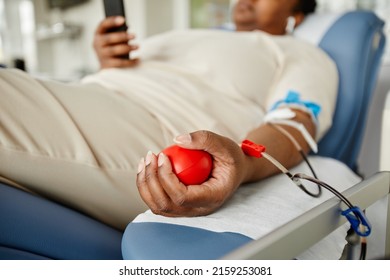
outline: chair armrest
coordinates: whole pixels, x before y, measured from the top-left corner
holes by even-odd
[[[122,232],[110,227],[76,211],[61,205],[4,184],[0,183],[0,260],[54,259],[79,260],[122,260],[121,248]]]
[[[387,94],[385,102],[384,109],[382,117],[381,145],[380,154],[380,170],[383,171],[389,171],[390,169],[390,115],[390,90]]]

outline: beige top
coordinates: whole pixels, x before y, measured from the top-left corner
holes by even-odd
[[[137,68],[103,70],[84,79],[84,83],[97,83],[121,93],[143,105],[149,113],[154,115],[173,136],[182,133],[202,129],[212,130],[240,142],[249,131],[259,125],[268,109],[276,102],[284,98],[290,89],[300,93],[302,99],[319,104],[322,107],[318,122],[317,139],[321,137],[330,126],[336,98],[338,79],[335,65],[324,52],[312,45],[289,36],[272,36],[260,31],[248,32],[231,32],[216,30],[200,30],[173,31],[150,37],[140,44],[140,56],[142,63]]]

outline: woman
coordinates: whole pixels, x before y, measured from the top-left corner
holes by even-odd
[[[135,36],[124,33],[106,33],[111,28],[123,24],[123,18],[109,18],[102,21],[95,34],[94,46],[103,70],[84,79],[83,85],[67,85],[30,79],[19,73],[1,73],[5,81],[2,92],[11,92],[11,84],[18,84],[19,94],[12,93],[1,97],[6,105],[0,138],[2,144],[0,174],[26,187],[30,190],[67,204],[117,228],[123,228],[132,218],[146,209],[146,205],[155,213],[168,216],[189,216],[206,215],[218,209],[243,183],[260,180],[279,172],[274,166],[265,160],[246,156],[237,144],[245,138],[266,146],[268,152],[288,168],[300,162],[301,158],[288,138],[263,121],[268,109],[277,104],[284,104],[286,93],[290,90],[299,91],[302,99],[320,105],[322,110],[317,119],[302,102],[293,104],[294,120],[302,124],[313,137],[321,137],[330,125],[337,88],[337,73],[334,65],[326,55],[316,48],[285,35],[288,30],[302,22],[306,14],[314,10],[316,1],[291,0],[239,0],[235,8],[233,16],[238,33],[211,30],[175,31],[149,38],[141,45],[139,58],[122,59],[117,57],[136,50],[138,46],[126,43]],[[213,169],[210,179],[199,186],[183,186],[172,172],[171,164],[161,150],[172,143],[172,138],[183,148],[207,150],[213,157]],[[302,134],[294,128],[286,126],[286,130],[296,139],[307,153],[309,146]],[[35,103],[22,93],[33,88]],[[15,107],[21,110],[15,115]]]

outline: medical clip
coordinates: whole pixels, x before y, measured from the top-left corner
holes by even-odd
[[[363,212],[359,207],[355,206],[351,208],[349,208],[341,212],[342,215],[345,216],[350,223],[355,232],[360,236],[364,237],[368,236],[371,232],[371,225]]]

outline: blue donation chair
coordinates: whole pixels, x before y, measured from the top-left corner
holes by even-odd
[[[217,259],[251,240],[235,233],[217,233],[197,228],[167,224],[151,223],[131,223],[123,233],[76,211],[4,184],[0,184],[0,259],[168,259]],[[325,30],[316,43],[332,57],[337,65],[340,77],[339,91],[333,126],[319,144],[319,155],[334,158],[343,162],[353,170],[357,170],[356,162],[362,140],[369,104],[375,85],[381,58],[384,49],[385,39],[383,32],[383,22],[372,12],[354,11],[333,16],[317,14],[309,17],[306,23]]]

